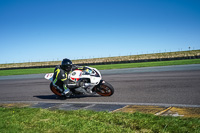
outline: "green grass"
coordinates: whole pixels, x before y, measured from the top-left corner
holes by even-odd
[[[108,132],[106,133],[123,132],[155,132],[153,133],[159,132],[163,132],[184,133],[188,132],[195,133],[200,133],[200,119],[196,118],[186,118],[163,116],[157,116],[150,114],[143,114],[138,112],[136,113],[126,113],[118,112],[114,113],[104,112],[98,112],[86,110],[67,111],[57,110],[53,111],[44,109],[34,108],[4,108],[0,107],[0,132],[4,133],[19,132],[27,132],[31,133],[42,132],[55,133],[57,132],[62,133],[71,132],[90,133]]]
[[[33,74],[48,73],[52,73],[54,69],[55,68],[34,68],[32,69],[18,69],[4,70],[0,70],[0,76],[16,75],[22,75],[29,74]]]
[[[186,59],[188,60],[183,60],[165,61],[148,62],[136,63],[129,63],[119,64],[101,65],[93,65],[90,67],[94,67],[100,70],[111,69],[131,68],[144,67],[162,66],[177,65],[194,64],[200,64],[200,59]],[[52,73],[54,69],[55,68],[36,68],[34,69],[22,69],[4,70],[0,70],[0,76],[15,75],[33,74],[48,73]]]
[[[128,63],[120,64],[104,65],[95,65],[91,67],[94,67],[100,70],[109,69],[115,69],[128,68],[132,68],[147,67],[162,66],[177,65],[195,64],[200,64],[200,59],[189,59],[185,60],[181,60],[167,61],[160,61],[150,62],[134,63]]]

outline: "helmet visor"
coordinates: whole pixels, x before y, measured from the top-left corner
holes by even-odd
[[[72,65],[64,65],[64,67],[63,67],[65,71],[71,71],[72,67]]]

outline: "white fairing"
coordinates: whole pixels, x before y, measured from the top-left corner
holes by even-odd
[[[91,83],[96,85],[99,84],[99,83],[102,78],[100,72],[96,69],[91,67],[87,67],[88,69],[81,71],[83,70],[75,70],[71,72],[73,73],[70,73],[68,78],[73,81],[76,82],[80,79],[84,79],[82,78],[86,79],[84,78],[90,79]],[[53,77],[54,73],[49,73],[45,75],[44,78],[51,81],[53,80]]]
[[[97,69],[89,67],[86,68],[89,68],[83,71],[79,70],[75,70],[69,75],[70,79],[71,80],[75,82],[79,80],[80,79],[90,79],[91,83],[96,85],[99,84],[99,83],[102,78],[100,73]]]
[[[48,80],[53,81],[53,77],[54,73],[49,73],[45,75],[44,78]]]
[[[80,70],[74,70],[69,76],[70,80],[74,81],[75,82],[79,80],[82,74],[82,71]]]

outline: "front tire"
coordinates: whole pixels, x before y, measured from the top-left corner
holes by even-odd
[[[102,83],[98,86],[95,88],[96,93],[97,93],[102,96],[110,96],[114,94],[114,89],[112,85],[107,82],[103,82],[105,83]]]

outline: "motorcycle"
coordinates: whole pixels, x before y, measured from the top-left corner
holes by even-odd
[[[86,94],[93,95],[97,93],[98,94],[102,96],[109,96],[113,95],[114,91],[114,89],[112,85],[107,82],[103,80],[102,81],[102,77],[100,71],[95,68],[89,67],[88,66],[86,70],[75,70],[71,72],[68,76],[69,79],[72,84],[73,82],[73,84],[80,81],[84,83],[84,86],[77,88],[70,88],[72,94],[70,96],[74,95],[74,96],[82,94]],[[55,95],[62,96],[61,92],[55,87],[54,87],[52,82],[53,80],[53,74],[55,73],[49,73],[45,75],[44,78],[51,81],[50,85],[50,89]]]

